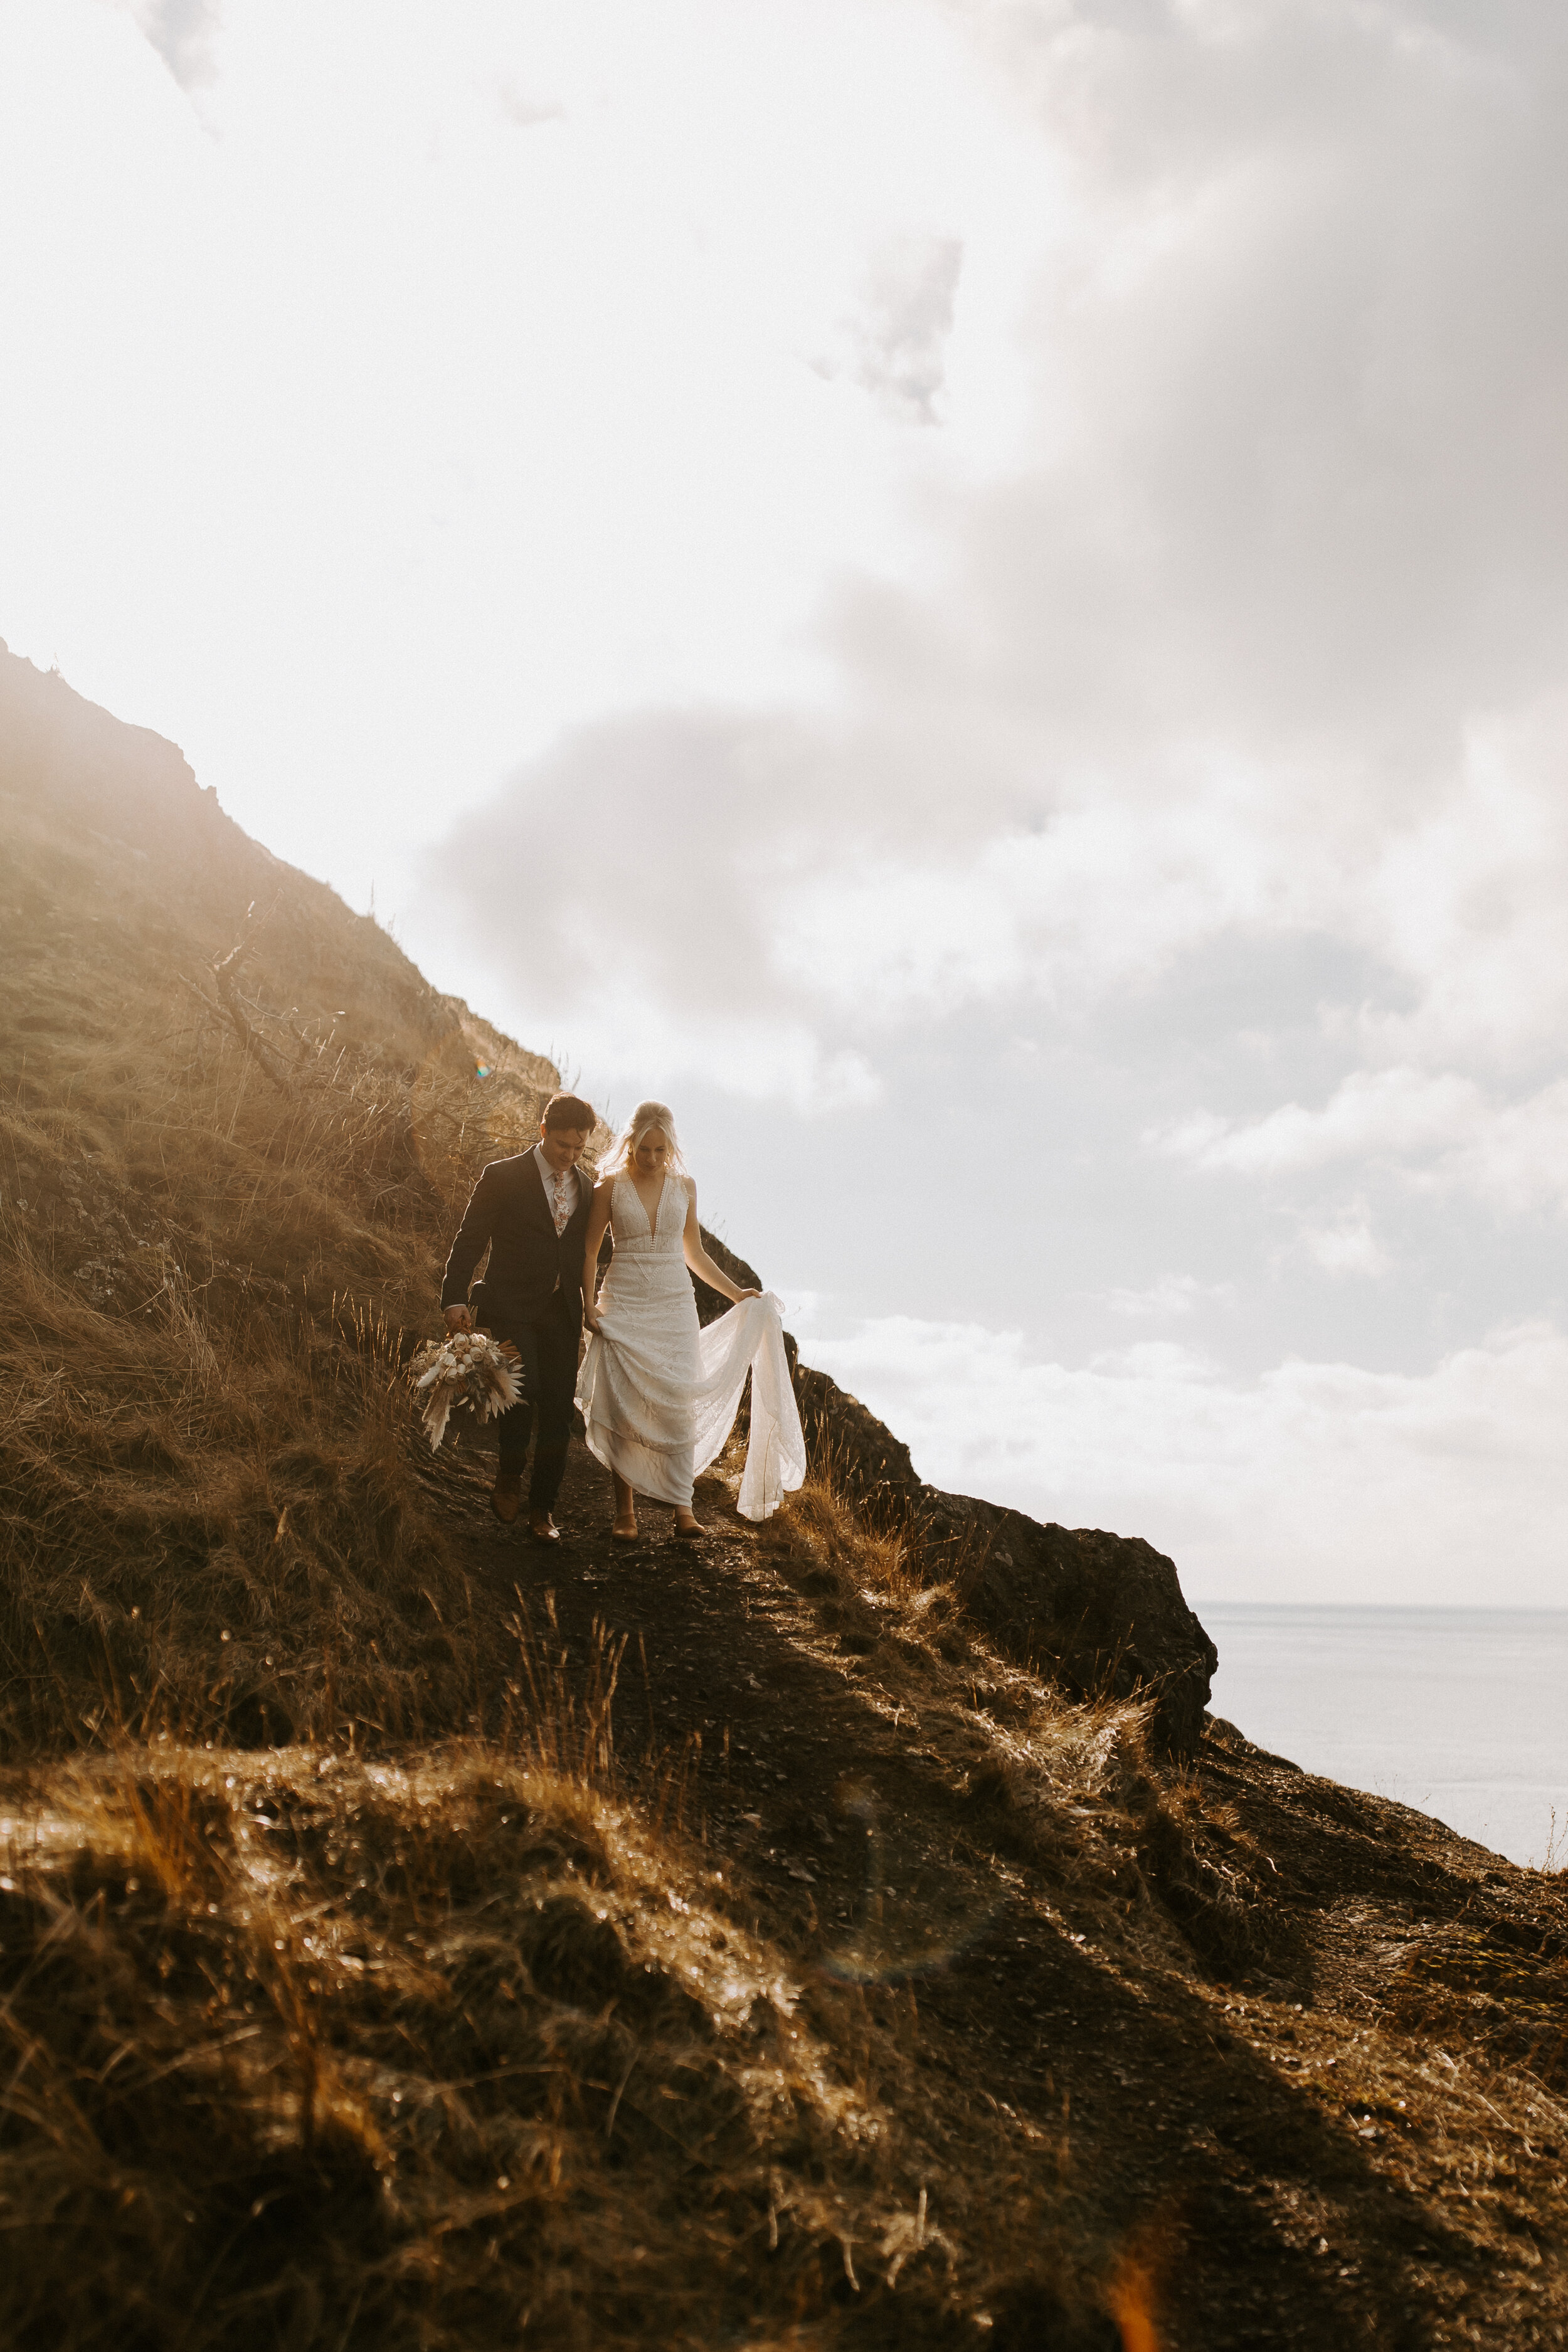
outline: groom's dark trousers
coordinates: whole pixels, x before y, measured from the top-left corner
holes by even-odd
[[[592,1192],[589,1177],[574,1171],[567,1177],[568,1191],[575,1190],[575,1204],[563,1230],[558,1235],[534,1151],[490,1163],[480,1174],[447,1260],[441,1295],[443,1307],[468,1303],[477,1325],[516,1346],[522,1361],[522,1398],[496,1422],[501,1471],[521,1472],[537,1423],[529,1501],[530,1512],[549,1512],[559,1493],[567,1460],[582,1325],[581,1275]],[[488,1246],[489,1255],[483,1281],[469,1294],[473,1274]]]

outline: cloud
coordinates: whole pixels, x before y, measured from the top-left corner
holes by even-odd
[[[1568,1337],[1542,1320],[1496,1332],[1415,1375],[1373,1372],[1348,1363],[1289,1361],[1241,1382],[1194,1350],[1150,1343],[1075,1369],[1037,1358],[1020,1333],[898,1317],[872,1319],[848,1338],[813,1339],[807,1354],[905,1436],[921,1475],[942,1486],[1006,1501],[1042,1517],[1142,1534],[1175,1558],[1188,1595],[1241,1598],[1479,1605],[1505,1595],[1512,1604],[1557,1605],[1568,1515],[1561,1433],[1568,1399]]]
[[[222,18],[222,0],[132,0],[133,14],[145,37],[164,61],[174,79],[187,91],[211,84],[216,77],[216,44]]]
[[[1434,1075],[1401,1066],[1378,1072],[1356,1071],[1344,1079],[1321,1110],[1307,1109],[1293,1101],[1250,1123],[1199,1111],[1148,1135],[1155,1149],[1203,1171],[1278,1178],[1342,1160],[1391,1163],[1405,1168],[1429,1190],[1464,1190],[1515,1213],[1568,1203],[1568,1080],[1557,1079],[1520,1102],[1490,1101],[1474,1082],[1451,1073]]]
[[[1137,648],[1141,688],[1207,726],[1219,717],[1268,750],[1332,743],[1405,767],[1384,790],[1422,793],[1471,709],[1504,707],[1551,677],[1563,593],[1568,487],[1544,466],[1568,368],[1568,300],[1557,266],[1566,197],[1553,154],[1568,34],[1548,12],[1398,4],[1350,12],[1293,0],[1251,15],[1162,6],[1132,17],[1111,5],[998,12],[988,21],[1003,63],[1032,92],[1045,132],[1069,160],[1080,207],[1047,299],[1047,317],[1065,328],[1057,408],[1068,462],[1041,483],[1064,556],[1046,579],[1101,561],[1085,616],[1099,635],[1115,607],[1149,625]],[[1026,590],[1001,521],[997,561]],[[1090,667],[1079,686],[1098,699],[1109,680]]]
[[[984,11],[963,20],[1035,121],[1061,194],[1039,223],[1033,295],[1012,328],[1035,402],[1024,454],[1001,475],[929,477],[918,491],[935,537],[902,578],[841,570],[815,632],[833,691],[816,705],[631,711],[520,770],[502,799],[532,805],[568,765],[617,848],[599,865],[598,920],[675,1018],[689,993],[667,940],[700,940],[709,982],[768,1022],[787,1017],[868,1055],[898,1027],[971,1003],[1076,1008],[1158,986],[1184,958],[1268,938],[1355,949],[1381,968],[1373,994],[1324,1007],[1388,1118],[1444,1119],[1477,1076],[1466,1062],[1540,1055],[1568,1014],[1568,817],[1556,674],[1568,600],[1568,488],[1556,453],[1568,388],[1568,280],[1556,263],[1568,205],[1556,159],[1568,33],[1546,14],[1396,1],[1372,12],[1124,10],[1088,0],[1051,11]],[[890,237],[841,364],[908,415],[933,415],[939,390],[998,364],[995,318],[953,305],[957,277],[985,282],[985,235]],[[701,841],[673,825],[651,836],[637,803],[649,763],[683,730],[700,745]],[[1354,1090],[1324,1128],[1290,1110],[1247,1140],[1232,1122],[1212,1143],[1236,1165],[1339,1150]],[[458,835],[452,856],[471,862],[489,811]]]
[[[963,258],[963,241],[958,237],[903,235],[886,242],[872,259],[856,307],[841,326],[842,359],[818,362],[819,372],[827,376],[843,373],[876,397],[894,418],[922,425],[936,425],[944,382],[945,356]]]
[[[496,86],[497,102],[504,118],[518,129],[525,130],[549,123],[564,121],[567,118],[565,107],[560,100],[531,95],[521,88],[513,79],[506,76]]]
[[[1348,1205],[1331,1223],[1303,1227],[1301,1244],[1317,1265],[1332,1276],[1378,1277],[1389,1272],[1392,1260],[1374,1233],[1370,1209],[1363,1201]]]
[[[1542,1207],[1568,1208],[1568,1079],[1560,1079],[1521,1102],[1501,1106],[1476,1125],[1468,1138],[1437,1163],[1427,1181],[1438,1186],[1460,1186],[1508,1211],[1521,1213]]]
[[[746,1097],[775,1096],[815,1114],[876,1099],[880,1082],[867,1055],[812,1021],[775,968],[771,909],[788,890],[792,845],[786,831],[758,829],[751,813],[759,797],[787,812],[802,761],[798,721],[687,712],[644,716],[576,732],[523,772],[496,803],[457,830],[431,856],[426,887],[481,943],[477,951],[510,1003],[524,1004],[534,1034],[570,1021],[574,1052],[616,1081],[647,1087],[697,1070]],[[550,877],[520,904],[519,877]]]
[[[1168,1275],[1145,1289],[1113,1288],[1105,1295],[1104,1303],[1112,1315],[1133,1318],[1167,1318],[1190,1315],[1198,1300],[1205,1295],[1205,1287],[1194,1276]]]
[[[1346,1158],[1404,1159],[1457,1142],[1478,1123],[1484,1105],[1475,1084],[1450,1075],[1433,1076],[1407,1067],[1379,1072],[1356,1071],[1345,1079],[1323,1108],[1314,1112],[1291,1102],[1255,1122],[1244,1123],[1197,1112],[1151,1140],[1171,1157],[1184,1159],[1199,1169],[1249,1174],[1278,1174]]]
[[[960,745],[922,711],[856,725],[803,711],[703,709],[633,713],[568,735],[455,829],[426,864],[425,891],[483,944],[491,969],[537,1020],[573,1022],[574,1034],[598,1036],[602,1007],[636,1031],[689,1029],[695,1059],[741,1092],[752,1093],[766,1069],[795,1070],[799,1031],[816,1035],[825,1060],[849,1053],[866,1066],[912,1021],[1026,1001],[1083,1010],[1108,993],[1147,988],[1174,959],[1232,927],[1258,926],[1271,894],[1253,845],[1230,858],[1208,854],[1224,822],[1217,806],[1150,814],[1095,803],[1026,815],[1007,779],[987,787],[984,726]],[[513,919],[517,873],[526,867],[553,877],[521,924]],[[714,1002],[724,1003],[733,1051],[715,1062]],[[952,761],[963,761],[974,789],[952,792]],[[592,860],[578,854],[585,822],[595,836]]]

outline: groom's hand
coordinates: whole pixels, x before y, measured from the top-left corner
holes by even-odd
[[[466,1303],[447,1307],[444,1311],[446,1327],[449,1333],[472,1330],[473,1327],[471,1309]]]

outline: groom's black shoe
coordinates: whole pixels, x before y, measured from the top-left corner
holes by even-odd
[[[504,1525],[512,1525],[521,1514],[522,1496],[522,1472],[503,1470],[499,1471],[490,1496],[491,1507],[497,1518]]]
[[[554,1543],[561,1539],[560,1531],[556,1527],[549,1511],[534,1511],[530,1513],[530,1532],[534,1540],[546,1543]]]

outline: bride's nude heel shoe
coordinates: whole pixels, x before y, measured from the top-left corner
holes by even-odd
[[[612,1523],[611,1537],[613,1541],[625,1544],[633,1544],[639,1540],[639,1530],[635,1520],[628,1527],[618,1523]]]

